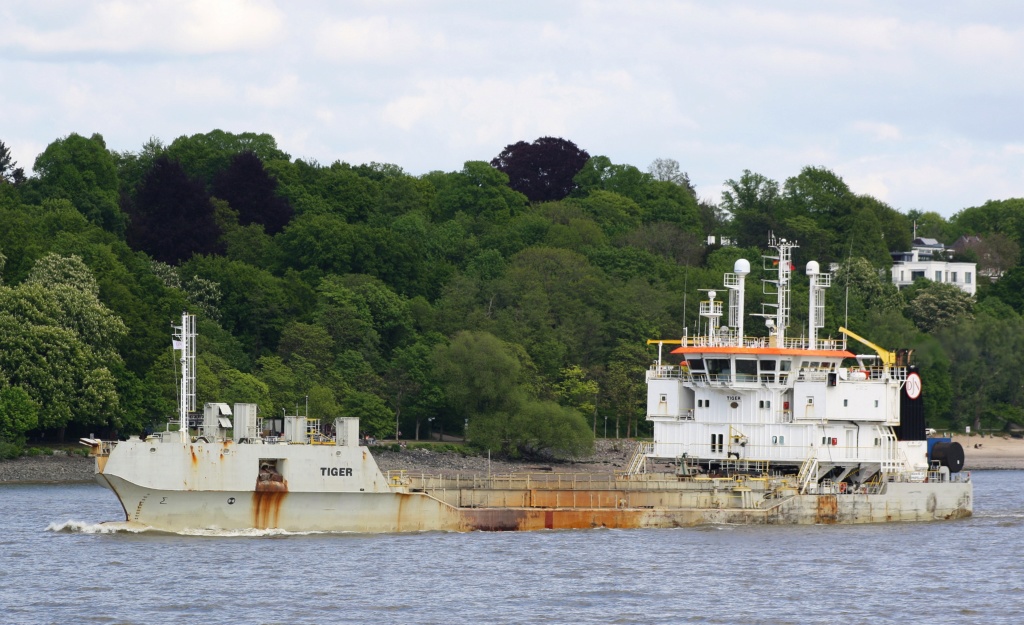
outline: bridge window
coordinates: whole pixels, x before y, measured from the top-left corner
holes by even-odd
[[[736,359],[736,365],[737,381],[756,381],[757,371],[757,361],[753,359]]]
[[[707,359],[706,362],[707,370],[712,380],[729,380],[731,376],[731,363],[730,359]]]

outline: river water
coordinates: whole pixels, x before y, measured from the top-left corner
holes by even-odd
[[[99,522],[124,519],[114,494],[94,484],[0,486],[0,623],[219,624],[415,623],[452,625],[463,623],[572,623],[633,624],[721,623],[808,624],[951,623],[1024,624],[1024,471],[975,471],[975,517],[962,521],[858,526],[767,527],[721,526],[668,530],[593,530],[522,533],[428,533],[405,535],[317,534],[271,534],[195,536],[107,531]]]

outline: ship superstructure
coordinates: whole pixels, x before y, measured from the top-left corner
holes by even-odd
[[[818,338],[818,332],[824,325],[824,295],[832,280],[814,260],[805,265],[809,280],[808,323],[800,337],[789,334],[794,242],[772,238],[773,253],[762,258],[769,279],[764,280],[764,291],[771,298],[760,314],[767,327],[767,336],[755,337],[744,335],[744,288],[751,267],[747,259],[738,260],[723,282],[728,294],[728,325],[720,324],[724,305],[714,290],[700,303],[701,333],[672,341],[649,341],[658,345],[658,359],[648,371],[647,419],[653,423],[654,441],[649,457],[675,459],[688,470],[720,473],[752,470],[799,475],[802,492],[815,492],[824,481],[851,490],[880,479],[924,479],[930,470],[947,478],[963,469],[962,446],[947,440],[926,440],[921,376],[909,363],[910,351],[889,352],[840,327],[841,338]],[[857,354],[849,350],[847,336],[871,348],[873,353]],[[664,353],[667,344],[682,361],[669,365]]]

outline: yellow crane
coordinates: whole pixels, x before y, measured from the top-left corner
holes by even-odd
[[[897,353],[882,348],[851,331],[841,326],[838,331],[852,338],[872,349],[878,354],[884,366],[888,367],[892,367],[896,365]]]

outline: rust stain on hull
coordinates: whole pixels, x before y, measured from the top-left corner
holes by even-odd
[[[276,528],[279,524],[281,507],[288,493],[287,483],[272,481],[264,482],[257,482],[257,488],[253,493],[253,527],[259,529],[269,529]]]
[[[538,509],[508,508],[506,509],[463,509],[459,511],[465,529],[481,531],[526,531],[546,529],[638,528],[651,526],[648,511],[643,510],[589,509]]]
[[[817,497],[816,523],[821,524],[835,524],[838,519],[838,505],[837,496],[833,495],[822,495]]]

